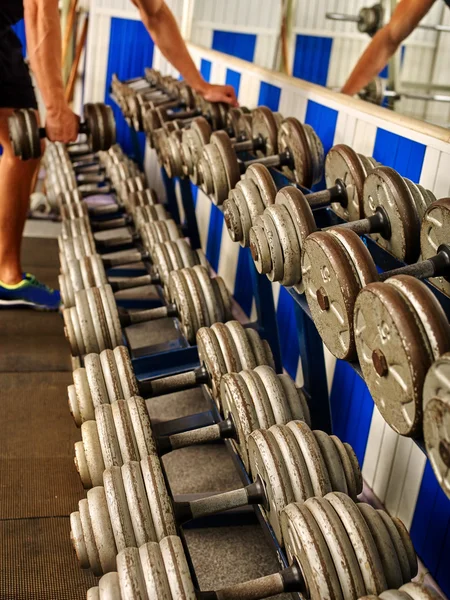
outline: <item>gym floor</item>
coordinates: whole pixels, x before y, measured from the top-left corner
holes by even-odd
[[[69,348],[64,338],[62,318],[57,314],[18,310],[1,310],[0,315],[0,398],[2,409],[2,432],[0,442],[0,600],[68,600],[85,598],[87,589],[97,582],[91,573],[80,569],[69,539],[69,515],[85,495],[73,462],[74,445],[81,437],[71,418],[67,404],[67,385],[72,382]],[[185,535],[201,590],[211,589],[275,572],[279,568],[274,554],[269,547],[258,524],[235,527],[226,526],[185,530]],[[163,458],[174,495],[225,491],[242,485],[224,445],[179,449]],[[57,244],[58,224],[41,221],[28,221],[23,246],[23,267],[56,288],[59,269]],[[148,404],[152,420],[163,420],[194,413],[209,408],[200,389],[152,399]]]

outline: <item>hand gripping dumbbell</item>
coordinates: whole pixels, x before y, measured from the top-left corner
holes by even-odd
[[[284,542],[280,519],[281,512],[291,502],[303,503],[310,497],[322,497],[334,491],[347,496],[350,487],[354,497],[362,491],[362,479],[358,463],[352,448],[323,432],[313,432],[303,421],[292,421],[286,425],[274,425],[268,430],[255,430],[247,438],[250,471],[252,483],[242,488],[188,502],[172,502],[164,483],[164,477],[159,457],[154,454],[148,455],[139,462],[133,461],[103,471],[103,486],[94,487],[86,494],[91,527],[94,532],[94,549],[99,553],[100,573],[114,570],[116,554],[127,547],[137,547],[144,543],[160,541],[165,536],[176,532],[177,525],[199,518],[247,505],[261,505],[280,544]],[[79,503],[79,511],[71,514],[72,537],[78,558],[84,555],[84,547],[89,558],[90,535],[86,535],[82,515],[84,500]],[[89,566],[97,571],[97,565],[89,560]]]
[[[102,404],[114,403],[118,399],[126,399],[132,396],[156,396],[187,389],[203,384],[207,385],[213,398],[220,409],[220,388],[222,376],[227,373],[254,369],[260,365],[267,365],[274,369],[275,367],[271,350],[266,340],[261,339],[258,333],[253,328],[245,328],[237,321],[230,320],[225,323],[216,322],[210,327],[199,328],[196,337],[197,350],[201,366],[197,369],[183,373],[162,378],[137,381],[127,349],[123,346],[97,354],[88,354],[84,360],[84,366],[73,371],[74,384],[68,387],[69,408],[77,426],[88,420],[95,419],[95,408]]]
[[[131,460],[139,460],[150,454],[162,455],[177,449],[231,438],[248,471],[249,461],[247,442],[248,435],[256,429],[267,429],[273,425],[283,425],[294,419],[310,423],[308,405],[304,394],[287,374],[277,375],[270,366],[261,365],[252,370],[224,374],[220,382],[220,396],[216,397],[217,404],[222,407],[225,419],[212,425],[184,431],[176,419],[178,432],[153,440],[150,421],[145,408],[145,401],[140,397],[134,396],[130,399],[97,404],[94,413],[95,420],[84,421],[81,426],[82,441],[75,444],[75,462],[85,489],[101,483],[101,477],[105,468],[119,466]],[[139,420],[134,416],[139,411]],[[91,374],[93,365],[88,367]],[[169,421],[165,427],[171,427]],[[151,438],[151,444],[146,440]]]
[[[275,204],[277,189],[270,172],[264,165],[256,163],[249,167],[242,178],[230,192],[228,198],[223,205],[224,220],[231,239],[238,242],[245,247],[250,245],[250,230],[257,222],[257,218],[263,214],[267,206]],[[306,195],[305,197],[312,209],[332,205],[339,205],[344,211],[348,205],[347,187],[342,179],[337,178],[328,189]],[[270,210],[280,210],[276,208]]]
[[[279,126],[276,143],[271,145],[273,138],[273,130],[266,127],[268,121],[258,118],[262,107],[253,111],[252,122],[252,140],[237,143],[233,146],[225,132],[216,132],[212,134],[209,144],[204,147],[199,164],[201,186],[204,193],[208,195],[215,204],[221,205],[226,199],[231,189],[235,187],[241,176],[250,165],[257,162],[269,167],[281,168],[287,177],[308,188],[319,181],[322,175],[324,158],[322,145],[319,138],[310,126],[301,124],[297,119],[290,117],[282,121]],[[240,162],[235,152],[249,150],[251,145],[264,153],[264,157]],[[257,141],[256,147],[253,138]]]
[[[65,261],[64,268],[59,277],[59,282],[61,293],[62,302],[66,309],[75,305],[75,293],[83,289],[102,286],[107,284],[111,285],[113,292],[148,285],[162,285],[165,296],[169,295],[168,286],[170,272],[187,267],[193,267],[197,265],[202,265],[208,268],[208,264],[206,258],[201,250],[192,250],[185,238],[158,244],[154,247],[152,257],[152,267],[147,274],[135,277],[126,277],[109,281],[101,255],[95,254],[77,259]]]
[[[310,268],[307,262],[301,269],[301,263],[305,241],[317,229],[311,207],[314,203],[315,194],[304,196],[299,189],[287,187],[278,192],[274,205],[267,207],[262,215],[258,217],[250,231],[250,248],[258,273],[266,273],[270,281],[279,281],[282,285],[293,286],[301,293],[304,291],[302,279],[305,271]],[[419,252],[419,240],[420,224],[416,207],[406,183],[400,175],[389,167],[377,167],[365,178],[363,212],[364,218],[333,227],[333,229],[354,231],[357,235],[369,235],[382,247],[401,260],[411,262],[417,259]],[[317,192],[319,199],[330,191]]]
[[[13,148],[14,154],[24,160],[41,157],[41,139],[46,137],[46,129],[39,127],[36,113],[34,109],[17,109],[8,119],[8,127],[10,140]],[[116,137],[116,129],[113,114],[110,107],[100,103],[85,104],[83,112],[84,120],[79,126],[79,133],[87,135],[88,143],[92,150],[105,150],[115,143]]]
[[[379,595],[390,587],[398,588],[417,574],[417,559],[409,534],[401,521],[364,503],[357,503],[341,492],[330,492],[323,498],[313,497],[302,503],[292,502],[281,511],[281,524],[290,566],[277,573],[227,587],[217,591],[199,591],[194,588],[181,539],[175,536],[169,536],[158,543],[149,542],[139,548],[127,548],[120,551],[117,557],[117,571],[103,576],[97,588],[91,588],[87,595],[88,600],[113,598],[135,600],[146,598],[177,600],[256,600],[271,597],[280,593],[298,592],[305,598],[313,600],[339,600],[343,598],[354,600],[366,595]]]
[[[450,374],[450,353],[446,352],[431,365],[426,376],[423,389],[423,433],[427,454],[437,479],[443,491],[450,499]]]
[[[169,277],[169,303],[162,307],[129,313],[118,311],[110,285],[78,291],[75,295],[75,306],[63,310],[66,336],[70,344],[73,356],[80,356],[93,352],[100,352],[107,348],[112,348],[122,344],[122,334],[121,327],[173,316],[179,319],[182,331],[188,343],[194,343],[197,330],[201,327],[208,326],[215,322],[223,322],[231,319],[231,299],[223,281],[220,277],[211,278],[206,267],[199,266],[172,271]]]
[[[449,296],[450,286],[446,278],[450,268],[450,249],[446,244],[448,237],[443,224],[450,213],[450,199],[441,199],[430,205],[422,223],[421,232],[421,249],[422,261],[379,274],[372,258],[363,242],[352,232],[344,228],[333,228],[326,232],[317,232],[310,235],[304,243],[302,251],[302,272],[306,298],[314,321],[325,344],[333,355],[340,359],[351,360],[355,358],[355,327],[358,328],[354,316],[355,301],[359,291],[370,283],[381,281],[397,275],[412,275],[421,279],[428,278]],[[370,327],[365,334],[376,333]]]

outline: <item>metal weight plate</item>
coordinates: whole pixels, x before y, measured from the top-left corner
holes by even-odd
[[[69,410],[78,428],[81,426],[82,420],[79,408],[78,399],[76,393],[75,386],[70,384],[67,388],[68,396],[68,400]]]
[[[204,365],[211,381],[211,390],[213,398],[219,403],[219,396],[222,376],[227,373],[227,367],[216,334],[209,328],[202,328],[197,331],[196,339],[197,349],[200,363]]]
[[[239,374],[245,382],[247,386],[254,405],[256,416],[257,414],[258,426],[261,429],[267,429],[276,423],[274,413],[266,390],[261,378],[257,375],[255,371],[248,371],[244,370],[239,372]]]
[[[274,425],[270,428],[270,432],[276,442],[284,464],[289,475],[290,484],[294,495],[294,501],[303,503],[308,498],[314,496],[314,491],[305,461],[300,451],[294,435],[290,429],[284,425]]]
[[[249,246],[256,270],[261,274],[268,274],[272,269],[272,260],[271,253],[263,222],[262,215],[255,220],[255,221],[250,230],[249,239]]]
[[[83,443],[84,442],[80,441],[75,443],[74,448],[75,451],[74,462],[76,469],[80,477],[84,489],[90,489],[92,486],[92,482],[87,463],[84,448]]]
[[[266,500],[263,506],[270,524],[278,541],[282,544],[282,534],[279,519],[279,515],[284,507],[294,500],[294,496],[286,467],[278,450],[276,442],[271,433],[265,430],[256,430],[251,433],[247,440],[250,469],[253,481],[261,480],[264,488]]]
[[[179,255],[181,258],[181,263],[183,267],[194,267],[199,264],[201,264],[199,258],[199,254],[193,251],[187,240],[183,238],[179,238],[173,242]]]
[[[266,274],[270,281],[283,281],[284,273],[283,252],[280,240],[280,235],[276,227],[274,220],[271,218],[269,209],[273,207],[268,207],[260,217],[254,222],[261,225],[263,229],[270,255],[270,262],[271,268]]]
[[[185,280],[179,275],[179,271],[171,271],[169,278],[169,292],[170,300],[176,305],[178,316],[184,336],[191,344],[195,339],[196,333],[199,328],[197,315],[192,300],[189,289],[186,285]]]
[[[221,350],[222,355],[226,365],[227,372],[238,372],[242,371],[242,367],[238,351],[232,336],[230,333],[228,328],[221,322],[215,322],[210,328],[212,332],[214,332]]]
[[[376,233],[370,235],[379,245],[399,259],[409,263],[415,261],[419,254],[419,240],[420,224],[418,214],[407,185],[402,177],[395,171],[388,167],[378,167],[369,174],[364,182],[363,205],[363,216],[368,217],[374,215],[378,206],[382,207],[386,212],[389,219],[391,236],[387,239]]]
[[[275,371],[269,367],[264,365],[260,365],[253,370],[261,380],[266,390],[267,395],[270,401],[276,424],[284,424],[292,420],[292,416],[289,405],[284,394],[284,389]]]
[[[156,455],[157,451],[155,441],[152,432],[150,419],[146,408],[145,401],[140,396],[133,396],[127,400],[129,413],[140,459],[144,459],[147,455]]]
[[[102,485],[103,481],[103,472],[105,468],[100,441],[97,429],[97,425],[96,421],[85,421],[81,427],[81,432],[85,459],[90,476],[91,483],[91,487]]]
[[[118,400],[110,406],[115,428],[117,439],[120,449],[120,453],[122,457],[122,463],[121,464],[132,461],[139,461],[140,457],[128,408],[128,402],[125,400]]]
[[[76,395],[76,400],[81,422],[94,419],[94,404],[86,369],[82,368],[74,370],[73,375],[74,387]]]
[[[172,504],[166,487],[159,457],[155,455],[145,457],[140,463],[146,491],[152,516],[157,542],[170,535],[176,535],[176,527]]]
[[[281,524],[283,538],[290,564],[296,561],[300,568],[305,582],[306,592],[305,596],[313,600],[331,600],[343,598],[340,585],[332,557],[320,528],[307,506],[307,502],[303,504],[291,503],[281,512]],[[341,523],[336,521],[337,532],[334,537],[338,540],[345,539],[346,533]]]
[[[120,587],[123,593],[120,600],[129,600],[149,598],[146,591],[146,584],[140,558],[140,550],[133,547],[126,547],[117,555],[117,570],[120,583]],[[150,596],[159,599],[160,595]],[[149,542],[148,545],[153,544],[157,546],[157,544]],[[165,600],[165,596],[160,596]]]
[[[332,209],[343,219],[347,221],[351,221],[358,220],[362,215],[363,187],[366,174],[361,163],[358,156],[353,149],[343,144],[339,144],[332,147],[327,154],[325,161],[325,177],[327,188],[332,187],[335,183],[336,179],[341,179],[345,182],[348,201],[348,205],[345,209],[340,203],[336,202],[331,204]]]
[[[400,591],[407,593],[409,597],[413,600],[442,600],[442,597],[433,589],[429,587],[419,583],[409,582],[401,587]]]
[[[241,108],[237,107],[233,107],[228,110],[226,118],[226,129],[228,134],[229,132],[230,137],[239,138],[240,134],[239,127],[239,119],[243,113]]]
[[[258,189],[261,201],[263,202],[264,206],[267,206],[274,203],[277,192],[277,188],[270,172],[264,165],[256,163],[249,166],[244,177],[244,181],[250,180],[255,184]]]
[[[384,510],[377,510],[377,511],[389,533],[393,545],[400,565],[400,574],[402,577],[402,583],[409,580],[417,574],[417,559],[415,553],[409,534],[404,526],[399,519],[390,517]]]
[[[406,178],[404,180],[408,187],[412,197],[417,210],[420,222],[422,222],[423,217],[427,209],[430,204],[436,201],[436,198],[432,192]]]
[[[114,355],[112,349],[108,349],[99,354],[101,368],[101,372],[107,392],[107,396],[111,404],[119,399],[124,397]]]
[[[103,374],[103,370],[100,355],[92,353],[84,357],[85,369],[81,369],[84,373],[84,377],[86,380],[86,388],[89,394],[89,403],[92,407],[92,416],[95,407],[101,404],[110,402],[108,391]],[[80,410],[81,412],[81,399],[77,391],[79,398]],[[90,418],[93,419],[94,415]]]
[[[198,278],[194,269],[186,269],[188,268],[179,270],[180,277],[184,278],[186,285],[190,292],[193,304],[194,305],[198,321],[198,328],[211,325],[209,306],[205,298],[203,291],[203,287]]]
[[[450,350],[450,326],[446,315],[441,305],[436,297],[426,285],[419,280],[413,277],[404,275],[400,275],[386,279],[386,283],[395,287],[402,295],[411,308],[413,313],[417,314],[423,333],[423,344],[432,356],[436,361],[441,355]]]
[[[106,285],[98,288],[102,297],[103,305],[110,335],[112,344],[112,348],[121,345],[123,340],[121,326],[115,300],[114,294],[110,285]]]
[[[315,221],[310,207],[305,197],[299,190],[291,186],[282,188],[277,195],[274,203],[286,206],[296,229],[297,237],[301,253],[302,253],[304,242],[309,235],[316,230]],[[294,287],[299,293],[303,293],[302,283],[300,282]]]
[[[122,600],[121,590],[120,589],[119,580],[117,572],[112,572],[104,575],[101,579],[99,583],[99,591],[98,600]],[[89,600],[89,596],[87,596],[87,600]]]
[[[336,227],[335,229],[328,229],[329,232],[344,248],[351,260],[352,266],[357,275],[361,289],[367,285],[378,280],[378,271],[369,251],[365,245],[356,233],[348,229]]]
[[[234,189],[230,190],[228,198],[223,205],[224,220],[229,234],[232,241],[240,243],[244,247],[249,246],[249,232],[252,225],[252,219],[246,197],[244,194],[245,190],[244,180],[241,180]],[[264,209],[261,202],[261,209],[257,214],[261,214]]]
[[[111,525],[104,488],[98,485],[87,492],[87,496],[89,511],[89,515],[91,524],[102,572],[105,573],[116,570],[116,557],[117,551]]]
[[[229,190],[233,189],[240,179],[240,172],[236,154],[228,136],[224,131],[216,131],[211,135],[210,144],[215,145],[219,151],[225,171],[227,183],[227,191],[225,197],[217,204],[222,204],[228,195]]]
[[[79,512],[71,514],[70,522],[73,523],[77,520],[76,515],[79,514],[79,518],[81,522],[83,538],[80,544],[78,540],[76,532],[71,532],[71,538],[77,556],[80,556],[80,546],[86,549],[86,553],[88,557],[88,565],[96,576],[102,575],[102,568],[100,562],[98,550],[96,546],[94,535],[92,529],[92,525],[89,513],[88,499],[84,499],[79,502]]]
[[[245,333],[252,349],[257,365],[263,365],[265,364],[272,368],[275,371],[273,356],[269,345],[266,340],[262,340],[260,336],[257,331],[249,327],[245,328]]]
[[[154,525],[150,508],[150,503],[155,499],[147,497],[141,467],[139,462],[130,462],[124,464],[121,468],[124,487],[136,541],[138,547],[150,541],[158,541]]]
[[[90,564],[83,533],[82,525],[79,511],[70,514],[70,534],[71,542],[77,556],[81,569],[89,569]]]
[[[314,495],[322,497],[332,491],[332,485],[320,447],[314,434],[308,426],[303,421],[290,421],[287,425],[293,434],[307,467],[309,475],[314,491]]]
[[[160,600],[172,600],[170,589],[160,547],[158,543],[150,542],[139,548],[139,557],[148,598],[154,598]],[[118,562],[119,565],[119,557]]]
[[[65,336],[70,346],[71,356],[79,356],[83,354],[84,344],[81,335],[77,330],[78,324],[78,318],[75,307],[70,308],[64,308],[62,312],[64,323],[64,330]]]
[[[324,432],[319,430],[314,430],[313,434],[319,446],[327,471],[333,491],[339,491],[348,494],[347,483],[344,470],[339,453],[330,436]]]
[[[363,516],[365,521],[368,526],[378,548],[381,550],[379,554],[382,564],[384,573],[388,587],[397,589],[404,583],[404,575],[401,568],[401,564],[394,545],[388,531],[380,514],[383,511],[378,511],[368,504],[363,503],[359,503],[358,507]],[[406,560],[406,555],[404,552],[404,557]]]
[[[139,387],[135,376],[133,367],[128,350],[125,346],[117,346],[113,351],[120,382],[123,391],[122,396],[124,399],[139,395]]]
[[[450,198],[442,198],[429,206],[424,215],[422,222],[420,237],[421,252],[423,260],[427,260],[436,254],[440,245],[449,243],[450,237]],[[448,296],[450,296],[450,282],[448,277],[436,277],[429,279],[435,286]]]
[[[303,129],[306,134],[309,149],[311,156],[311,175],[312,183],[315,184],[320,182],[324,173],[324,149],[321,140],[315,131],[310,125],[304,124]]]
[[[399,534],[401,539],[408,558],[408,560],[410,567],[411,578],[413,578],[417,575],[418,571],[418,560],[410,535],[406,527],[402,521],[397,517],[391,517],[386,513],[382,510],[382,516],[385,522],[389,519],[393,522]]]
[[[288,153],[290,158],[290,164],[282,167],[282,171],[289,179],[309,188],[312,184],[312,162],[306,134],[301,123],[293,117],[289,117],[282,122],[278,132],[278,149],[279,153]]]
[[[114,466],[120,466],[123,464],[123,460],[120,448],[113,416],[111,405],[107,404],[103,404],[96,407],[95,412],[97,431],[100,442],[104,466],[103,470],[108,469]]]
[[[240,362],[242,366],[242,370],[249,370],[254,369],[258,366],[250,343],[246,334],[244,327],[236,320],[232,320],[225,324],[232,338],[237,349]]]
[[[363,480],[358,460],[352,447],[347,443],[343,443],[337,436],[331,435],[330,438],[333,442],[339,454],[344,471],[347,485],[347,493],[352,499],[356,501],[358,495],[362,492],[363,486]]]
[[[98,344],[97,337],[93,321],[89,303],[86,294],[86,290],[81,290],[75,294],[76,312],[83,341],[85,353],[98,352]]]
[[[173,599],[182,600],[196,600],[197,596],[193,584],[190,574],[182,543],[180,539],[173,534],[161,540],[160,545],[161,552],[170,589]]]
[[[104,310],[102,298],[98,288],[90,288],[86,290],[86,297],[89,304],[90,312],[97,340],[97,352],[101,352],[107,348],[111,347],[112,341],[109,333],[105,310]]]
[[[369,528],[362,514],[359,510],[357,505],[347,495],[337,492],[333,492],[325,497],[331,504],[343,523],[359,563],[367,594],[368,593],[378,594],[387,588],[387,585],[380,557],[380,551],[377,547]]]
[[[224,374],[220,383],[220,396],[224,417],[232,416],[236,431],[236,438],[231,441],[242,459],[248,473],[250,467],[247,446],[247,440],[251,432],[258,428],[258,421],[255,409],[248,389],[243,379],[236,373]]]
[[[133,547],[137,545],[130,514],[128,507],[126,494],[122,477],[121,467],[115,466],[105,470],[103,475],[104,483],[104,488],[117,552],[120,552],[129,547]]]
[[[212,278],[211,282],[214,288],[216,300],[220,305],[223,312],[224,318],[223,317],[224,322],[233,319],[232,306],[232,299],[230,294],[228,290],[222,277],[218,276]]]
[[[421,331],[401,293],[392,286],[380,283],[374,283],[361,290],[354,308],[354,322],[356,347],[364,378],[373,398],[385,420],[398,434],[414,436],[419,433],[422,413],[422,388],[426,372],[431,363],[431,356],[423,346]]]
[[[268,107],[260,106],[252,111],[252,126],[251,139],[260,139],[263,143],[263,150],[258,150],[256,153],[257,156],[271,156],[277,154],[278,150],[278,142],[277,138],[278,132],[278,128],[276,120],[272,111]]]
[[[315,324],[323,341],[332,354],[338,358],[346,360],[351,360],[355,358],[355,349],[353,321],[354,304],[360,288],[356,273],[352,267],[352,262],[345,250],[334,237],[325,232],[317,232],[310,235],[304,244],[302,254],[302,275],[306,298]]]
[[[341,536],[342,532],[342,525],[339,517],[336,512],[327,500],[319,497],[315,498],[313,497],[307,501],[306,506],[312,517],[320,529],[325,540],[333,562],[342,592],[344,598],[356,598],[365,593],[365,587],[360,567],[350,540],[347,535]]]
[[[298,388],[292,378],[286,373],[278,375],[278,378],[281,383],[290,408],[290,411],[294,420],[301,420],[306,422],[310,426],[311,423],[310,418],[310,413],[306,397],[301,388]]]
[[[269,214],[275,225],[283,256],[283,276],[279,283],[287,288],[297,284],[301,281],[301,259],[299,246],[295,227],[288,210],[285,205],[275,204],[270,206],[266,209],[265,213]]]

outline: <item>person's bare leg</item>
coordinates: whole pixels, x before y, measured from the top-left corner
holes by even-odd
[[[10,285],[18,283],[22,280],[22,272],[20,258],[22,236],[29,205],[29,199],[33,177],[39,164],[39,160],[22,161],[14,155],[8,136],[7,118],[12,114],[13,109],[0,108],[0,144],[3,148],[3,154],[0,160],[0,281]]]

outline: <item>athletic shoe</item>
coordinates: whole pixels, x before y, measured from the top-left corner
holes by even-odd
[[[38,281],[34,275],[25,272],[23,280],[17,284],[11,285],[6,284],[0,281],[0,307],[15,307],[24,306],[39,310],[58,310],[61,302],[59,291],[53,289]]]

